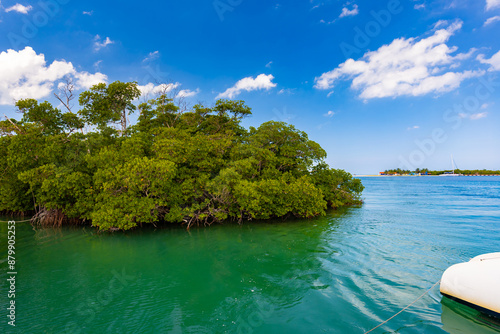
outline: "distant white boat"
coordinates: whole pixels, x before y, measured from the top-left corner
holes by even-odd
[[[500,253],[491,253],[478,256],[465,263],[456,264],[447,269],[442,276],[440,290],[442,295],[494,317],[500,318]]]
[[[455,163],[452,154],[451,156],[452,170],[451,174],[450,172],[445,172],[444,174],[440,174],[440,176],[454,177],[459,176],[463,176],[463,174],[457,174],[455,173],[455,169],[457,169],[457,167]]]

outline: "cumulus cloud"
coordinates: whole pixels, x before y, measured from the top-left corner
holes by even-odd
[[[198,88],[194,91],[187,89],[179,91],[177,95],[175,96],[178,98],[185,98],[192,97],[198,94],[200,90]]]
[[[91,87],[99,83],[107,82],[107,76],[104,74],[98,72],[93,74],[86,72],[76,72],[76,70],[73,74],[77,81],[77,88],[82,88],[86,89]]]
[[[109,45],[115,43],[108,37],[106,37],[103,41],[99,35],[96,35],[94,39],[94,50],[97,51]]]
[[[498,7],[500,7],[500,0],[486,0],[486,10],[489,10]]]
[[[225,92],[219,94],[215,99],[223,98],[227,98],[231,99],[235,97],[244,91],[264,90],[268,90],[272,88],[276,87],[277,84],[272,82],[274,76],[270,74],[269,75],[261,74],[255,78],[251,77],[247,77],[240,80],[232,87],[227,89]]]
[[[23,14],[27,14],[32,8],[32,6],[31,5],[25,6],[18,3],[14,5],[5,9],[5,12],[9,12],[14,11]]]
[[[352,9],[351,10],[346,7],[348,6],[343,7],[342,10],[341,15],[340,13],[339,18],[345,17],[348,16],[354,16],[358,14],[359,13],[358,6],[357,4],[354,4]]]
[[[108,81],[106,75],[99,73],[92,74],[87,72],[80,72],[76,70],[71,62],[66,62],[65,60],[55,61],[48,65],[43,54],[38,54],[30,47],[26,47],[24,50],[16,51],[10,49],[5,52],[0,53],[0,87],[0,105],[11,105],[17,100],[25,98],[30,98],[39,99],[44,98],[51,94],[55,84],[61,79],[66,76],[71,76],[75,78],[75,87],[78,89],[87,89],[96,83]]]
[[[460,61],[471,56],[475,49],[465,54],[451,55],[458,49],[454,47],[449,47],[446,43],[453,34],[461,28],[462,22],[456,21],[441,29],[434,31],[433,35],[426,38],[399,38],[387,45],[382,46],[377,50],[365,53],[359,60],[349,59],[333,70],[325,73],[315,79],[315,88],[324,90],[331,89],[338,80],[352,80],[352,88],[360,92],[360,97],[364,99],[405,96],[418,96],[433,93],[447,92],[458,88],[463,80],[483,74],[481,71],[452,72],[450,69],[457,67]],[[439,21],[436,27],[442,27],[444,23]]]
[[[162,84],[156,85],[152,83],[149,83],[145,85],[138,85],[138,89],[140,90],[142,96],[146,96],[150,94],[166,94],[177,88],[181,85],[180,83],[176,82],[177,83]]]
[[[332,111],[328,111],[328,112],[322,115],[325,117],[333,117],[335,114],[336,113]]]
[[[138,89],[141,91],[141,96],[146,97],[150,95],[155,95],[172,93],[168,96],[175,96],[175,98],[187,98],[192,97],[196,95],[200,92],[199,88],[193,91],[194,90],[185,89],[177,91],[181,84],[182,83],[176,82],[177,83],[162,84],[156,85],[152,83],[149,83],[145,85],[138,85]]]
[[[477,60],[478,60],[482,63],[491,65],[490,70],[490,71],[497,70],[495,71],[500,71],[500,51],[497,52],[497,53],[493,55],[490,59],[486,59],[484,55],[478,55]]]
[[[81,14],[91,16],[93,15],[93,10],[89,11],[83,11],[83,13]]]
[[[494,16],[489,18],[485,21],[485,22],[483,26],[487,26],[494,23],[498,21],[500,21],[500,16]]]

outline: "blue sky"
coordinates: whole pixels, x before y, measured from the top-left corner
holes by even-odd
[[[137,81],[145,93],[153,94],[160,84],[170,83],[171,94],[182,96],[192,105],[199,102],[212,106],[219,97],[245,100],[253,110],[253,116],[243,122],[245,126],[256,126],[268,120],[287,121],[305,132],[327,150],[330,165],[356,174],[373,173],[395,167],[443,169],[450,168],[450,153],[460,168],[500,169],[500,0],[457,0],[323,1],[315,0],[261,1],[253,0],[155,1],[142,2],[47,0],[37,1],[1,0],[0,8],[0,114],[18,118],[13,103],[16,99],[30,97],[57,103],[52,96],[63,76],[72,76],[81,91],[100,81]]]

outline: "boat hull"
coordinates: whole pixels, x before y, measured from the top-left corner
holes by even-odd
[[[492,316],[500,318],[500,253],[491,253],[476,257],[468,262],[454,265],[449,268],[444,272],[441,280],[440,291],[443,295]]]

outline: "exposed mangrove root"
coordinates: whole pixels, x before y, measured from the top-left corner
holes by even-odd
[[[55,209],[49,209],[43,208],[37,212],[31,219],[32,225],[38,225],[44,227],[60,227],[64,224],[62,223],[76,225],[83,223],[80,219],[68,218],[61,210]]]

